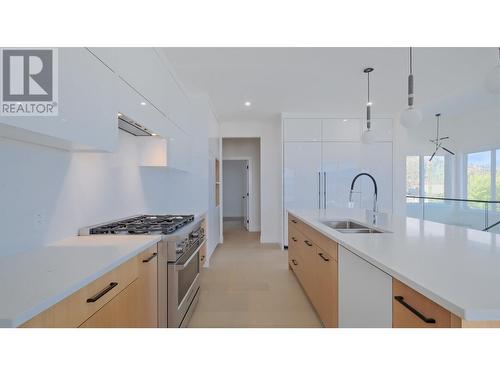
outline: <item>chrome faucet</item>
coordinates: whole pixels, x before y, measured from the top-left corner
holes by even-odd
[[[352,203],[352,196],[355,183],[358,178],[362,176],[366,176],[370,178],[372,180],[374,187],[373,213],[377,213],[377,201],[378,191],[377,184],[373,176],[367,173],[360,173],[356,175],[352,181],[350,190],[349,199],[349,203]]]

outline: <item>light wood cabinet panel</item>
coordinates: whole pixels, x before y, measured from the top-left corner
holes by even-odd
[[[141,280],[136,280],[93,315],[80,326],[80,328],[132,328],[140,326],[142,317],[140,311],[141,306],[138,303],[142,291]]]
[[[447,310],[437,304],[396,279],[393,279],[393,299],[392,303],[393,309],[393,328],[447,328],[451,327],[451,313]]]
[[[39,314],[20,327],[39,328],[49,328],[53,327],[66,328],[74,328],[80,325],[93,314],[101,308],[134,281],[138,276],[138,270],[136,257],[130,260],[111,271],[84,287],[80,289],[65,299]],[[88,299],[98,296],[99,294],[103,295],[94,302],[87,302]]]
[[[158,327],[158,280],[157,276],[158,264],[158,252],[157,245],[154,245],[142,253],[138,258],[139,276],[137,281],[139,284],[139,288],[138,298],[136,302],[138,309],[137,327],[146,328],[153,328]]]
[[[318,292],[316,305],[315,307],[325,327],[332,328],[338,327],[338,266],[336,261],[328,253],[317,247],[317,259],[316,263],[317,273],[317,290]]]
[[[307,295],[314,306],[317,306],[319,297],[318,288],[318,273],[316,259],[317,255],[317,246],[309,239],[304,235],[299,243],[299,256],[302,261],[303,266],[302,279],[302,283]]]

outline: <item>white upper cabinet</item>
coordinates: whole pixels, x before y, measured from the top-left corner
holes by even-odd
[[[361,137],[361,126],[360,119],[324,119],[322,122],[322,141],[345,141],[358,142]]]
[[[283,124],[284,138],[284,142],[303,141],[314,141],[321,142],[322,138],[322,119],[285,119]]]
[[[389,142],[393,141],[393,119],[372,119],[371,124],[371,128],[374,134],[374,142]]]
[[[92,52],[108,65],[125,81],[139,93],[144,99],[167,117],[177,126],[189,133],[191,129],[190,106],[190,101],[174,77],[168,66],[165,58],[156,48],[146,47],[140,48],[93,48]]]
[[[59,87],[58,116],[11,117],[5,116],[0,117],[0,122],[9,126],[0,126],[0,135],[22,140],[70,150],[101,151],[114,151],[117,146],[117,99],[116,95],[117,77],[111,70],[85,48],[58,48],[58,75]]]

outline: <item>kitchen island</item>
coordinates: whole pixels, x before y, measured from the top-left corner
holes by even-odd
[[[400,310],[420,326],[441,326],[439,320],[421,313],[425,310],[446,317],[443,326],[453,327],[500,326],[500,235],[418,219],[388,215],[379,215],[374,225],[372,213],[364,210],[345,208],[333,208],[326,210],[288,210],[289,250],[291,257],[302,258],[289,260],[292,269],[302,261],[302,269],[320,264],[327,250],[337,265],[333,279],[338,283],[336,292],[329,295],[337,298],[332,307],[338,312],[338,323],[324,325],[345,327],[360,326],[396,327],[414,326],[410,323],[397,321]],[[321,277],[312,272],[294,270],[311,301],[324,304],[323,300],[317,296],[317,292],[307,293],[321,285]],[[382,233],[344,233],[329,226],[328,222],[348,220],[378,230]],[[363,321],[367,316],[371,318],[379,314],[380,319],[375,319],[373,325]],[[367,311],[366,315],[352,320],[359,310]],[[307,259],[314,250],[318,256],[315,261]],[[424,307],[420,310],[407,301],[412,301]],[[358,282],[353,283],[353,276],[359,271]],[[400,296],[402,290],[409,293],[407,297]],[[371,306],[375,306],[376,313],[370,314]],[[306,247],[293,248],[302,242]],[[343,265],[352,265],[348,270]]]

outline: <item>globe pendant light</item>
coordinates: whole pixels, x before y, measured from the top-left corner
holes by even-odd
[[[492,93],[496,94],[500,94],[500,62],[499,60],[499,64],[493,68],[487,76],[486,79],[486,88]],[[500,61],[500,48],[498,48],[499,58]]]
[[[413,65],[413,52],[411,46],[409,49],[409,65],[408,88],[408,108],[401,112],[400,119],[400,123],[404,126],[408,128],[416,127],[422,120],[422,115],[420,111],[414,107],[414,88]]]
[[[373,132],[371,128],[371,109],[372,103],[370,99],[370,74],[374,69],[370,67],[363,70],[367,75],[367,92],[366,115],[366,128],[363,133],[361,138],[362,142],[368,144],[374,142],[374,137]]]

